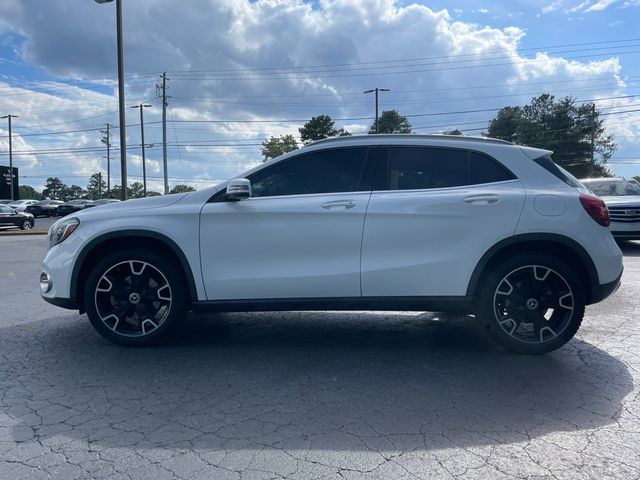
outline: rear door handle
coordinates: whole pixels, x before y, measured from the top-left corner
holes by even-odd
[[[356,202],[355,202],[351,200],[336,200],[338,201],[333,201],[327,202],[321,205],[322,208],[326,209],[341,208],[348,209],[352,208],[356,206]]]
[[[470,195],[464,198],[464,202],[470,204],[474,204],[483,205],[496,203],[499,199],[499,196],[496,194],[473,194],[475,195]]]

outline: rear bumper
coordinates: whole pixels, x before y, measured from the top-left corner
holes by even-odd
[[[592,289],[591,303],[597,303],[605,299],[614,293],[620,287],[621,283],[622,271],[620,274],[614,281],[603,284],[597,286]]]

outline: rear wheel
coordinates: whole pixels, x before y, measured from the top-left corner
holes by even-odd
[[[115,343],[128,346],[144,346],[156,343],[181,321],[186,317],[186,294],[182,277],[175,265],[156,253],[138,249],[129,249],[111,254],[97,264],[89,275],[84,294],[84,304],[90,321],[94,327],[102,336]]]
[[[580,281],[571,268],[555,257],[542,254],[523,254],[509,259],[496,267],[483,278],[478,305],[478,318],[486,324],[491,336],[500,344],[513,352],[529,354],[542,354],[556,349],[568,342],[578,330],[584,315],[585,305],[584,289]]]

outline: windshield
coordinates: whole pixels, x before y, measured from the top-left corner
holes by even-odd
[[[600,196],[625,196],[640,195],[640,184],[634,180],[621,180],[617,181],[594,181],[585,183],[585,185],[593,194]]]

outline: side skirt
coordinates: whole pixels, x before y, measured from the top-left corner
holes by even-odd
[[[270,299],[228,300],[215,300],[192,302],[192,308],[194,312],[235,312],[270,311],[337,311],[360,310],[395,311],[443,311],[459,313],[470,313],[474,312],[473,298],[466,296],[448,296],[446,297],[348,297],[326,298],[292,298]]]

